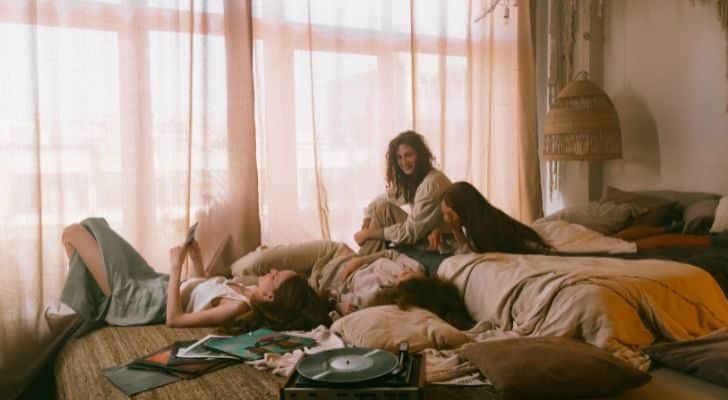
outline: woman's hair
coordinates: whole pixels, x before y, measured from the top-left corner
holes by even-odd
[[[463,330],[471,328],[474,324],[461,297],[458,289],[453,283],[430,277],[415,277],[399,282],[396,286],[381,290],[368,306],[391,304],[397,304],[399,308],[406,310],[410,307],[419,307],[427,310],[437,315],[442,319],[457,328]]]
[[[451,185],[443,195],[442,201],[458,215],[469,245],[473,251],[479,252],[534,253],[548,253],[553,249],[534,230],[511,217],[496,207],[492,206],[478,190],[467,182],[456,182]]]
[[[231,325],[225,327],[226,332],[245,332],[262,327],[278,330],[310,330],[321,324],[328,326],[332,322],[328,314],[330,310],[327,301],[318,295],[303,276],[297,274],[283,281],[275,291],[273,299],[269,301],[251,299],[251,311],[234,320]]]
[[[434,158],[423,136],[414,131],[410,130],[401,133],[390,141],[386,155],[386,182],[389,187],[394,189],[396,197],[402,196],[407,203],[412,202],[417,188],[424,178],[430,171],[433,167],[432,163]],[[411,176],[406,175],[400,168],[397,161],[397,153],[399,146],[404,144],[412,147],[417,154],[414,172]]]

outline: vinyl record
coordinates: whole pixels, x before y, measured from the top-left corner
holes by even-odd
[[[396,356],[384,350],[363,348],[339,348],[325,351],[305,357],[295,366],[299,374],[304,377],[315,381],[331,383],[349,383],[365,381],[383,376],[394,370],[398,364],[398,360]]]

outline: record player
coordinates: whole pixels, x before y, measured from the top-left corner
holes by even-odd
[[[344,348],[329,350],[311,355],[300,360],[295,370],[280,391],[280,400],[338,400],[357,399],[420,400],[420,390],[424,383],[424,363],[421,355],[409,354],[407,343],[402,343],[398,356],[384,350],[364,348]]]

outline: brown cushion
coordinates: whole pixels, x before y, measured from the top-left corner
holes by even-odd
[[[723,332],[715,335],[695,340],[657,344],[644,350],[652,359],[662,365],[685,372],[723,386],[728,387],[728,333]]]
[[[647,212],[635,218],[630,225],[636,226],[640,225],[645,226],[660,226],[666,224],[675,209],[676,203],[671,201],[640,194],[635,192],[625,191],[609,186],[599,202],[613,202],[619,204],[629,203],[648,210]]]
[[[506,398],[531,399],[571,399],[614,395],[642,385],[650,380],[650,375],[635,368],[629,364],[592,345],[571,339],[555,337],[535,337],[495,340],[464,345],[463,355],[480,369],[481,371]]]

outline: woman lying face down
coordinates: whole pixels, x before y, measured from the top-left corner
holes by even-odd
[[[528,254],[543,254],[548,253],[553,249],[533,229],[516,220],[498,208],[490,204],[480,192],[468,182],[454,182],[442,195],[441,208],[444,222],[447,223],[456,239],[459,252],[470,251],[481,253],[490,252],[498,252]],[[428,238],[430,248],[435,249],[439,246],[441,239],[439,232],[434,232]]]

